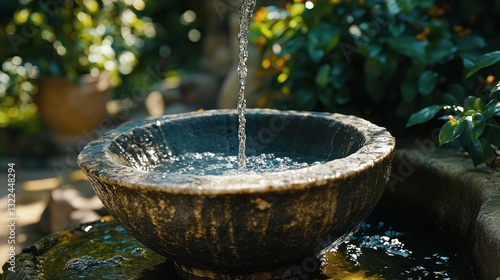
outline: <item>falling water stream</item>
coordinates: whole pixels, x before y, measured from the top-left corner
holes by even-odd
[[[257,0],[241,0],[239,12],[239,31],[238,35],[239,49],[239,62],[237,72],[238,70],[239,84],[239,98],[237,107],[239,116],[238,138],[239,142],[238,161],[238,169],[241,173],[246,170],[246,165],[245,144],[246,140],[245,123],[246,101],[244,96],[245,92],[245,87],[247,75],[247,67],[246,65],[248,57],[248,39],[249,27],[255,6]]]

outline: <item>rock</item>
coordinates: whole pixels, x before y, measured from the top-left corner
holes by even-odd
[[[24,248],[21,254],[16,255],[16,263],[15,272],[9,271],[10,264],[6,262],[3,266],[4,273],[0,275],[0,280],[39,279],[159,279],[178,279],[173,266],[169,261],[150,250],[133,238],[120,226],[118,222],[109,217],[104,217],[98,221],[79,225],[45,237]]]
[[[455,150],[438,149],[431,146],[421,145],[417,146],[400,147],[397,152],[392,167],[393,172],[390,179],[382,202],[394,205],[403,205],[409,209],[419,209],[419,213],[434,219],[441,227],[455,234],[464,241],[474,260],[474,270],[479,279],[496,279],[500,274],[500,214],[500,170],[481,165],[475,168],[469,158],[463,155],[457,154]]]

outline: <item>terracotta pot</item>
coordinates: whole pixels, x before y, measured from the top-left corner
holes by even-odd
[[[41,118],[44,122],[54,134],[56,141],[61,142],[69,142],[85,138],[85,134],[97,128],[102,120],[107,115],[106,104],[110,99],[112,94],[112,88],[107,75],[101,75],[97,77],[93,77],[87,74],[82,76],[76,84],[67,79],[55,78],[43,78],[38,81],[38,86],[37,103]]]

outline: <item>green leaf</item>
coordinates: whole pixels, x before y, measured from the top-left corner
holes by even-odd
[[[249,34],[249,41],[252,42],[257,42],[260,38],[262,34],[266,39],[270,39],[272,38],[274,34],[273,33],[268,27],[265,23],[252,23],[250,27]]]
[[[479,98],[472,96],[468,96],[464,101],[463,105],[465,113],[466,111],[472,110],[480,112],[484,112],[485,106],[484,101]]]
[[[413,64],[410,68],[409,67],[405,74],[405,78],[406,80],[410,80],[417,79],[425,69],[426,67],[426,65],[421,63],[415,63],[417,64]]]
[[[419,78],[418,84],[418,88],[419,92],[423,95],[428,95],[433,92],[436,86],[438,78],[438,74],[435,72],[428,70],[422,73]]]
[[[422,8],[429,8],[434,4],[435,0],[420,0],[418,1],[414,1]]]
[[[274,37],[281,38],[284,36],[286,31],[289,30],[288,27],[289,26],[287,22],[285,21],[275,21],[277,22],[273,22],[270,28],[270,29],[274,35]],[[263,24],[265,24],[264,22]]]
[[[426,48],[429,42],[425,41],[420,41],[416,40],[413,36],[402,36],[400,37],[392,37],[387,40],[388,44],[391,49],[399,53],[409,57],[415,59],[420,62],[425,63],[426,59]]]
[[[405,81],[401,83],[400,88],[401,93],[404,101],[408,103],[412,103],[417,93],[415,84]]]
[[[485,118],[489,118],[493,116],[500,116],[500,102],[499,102],[496,100],[492,100],[486,105],[484,113]]]
[[[471,76],[475,73],[481,69],[492,65],[500,61],[500,51],[495,51],[493,52],[488,53],[478,56],[480,57],[477,57],[472,68],[465,77],[467,78]]]
[[[476,112],[476,110],[471,109],[469,110],[468,110],[464,112],[463,112],[462,116],[464,117],[467,116],[471,116],[475,114]]]
[[[420,1],[404,1],[396,0],[398,3],[403,12],[404,13],[408,15],[413,11],[414,11],[417,6],[418,6],[419,2]]]
[[[308,45],[308,52],[312,60],[316,63],[320,61],[324,57],[325,53],[324,51],[318,48],[316,48],[312,45]]]
[[[291,38],[282,45],[282,48],[279,54],[278,54],[280,57],[297,52],[298,51],[306,44],[306,41],[305,36],[299,36]]]
[[[407,124],[406,127],[408,127],[426,122],[434,118],[437,114],[443,107],[442,105],[433,105],[428,107],[424,108],[417,112],[412,114],[409,119]]]
[[[489,99],[494,100],[500,101],[500,83],[499,83],[494,87],[492,88],[489,95]]]
[[[448,21],[440,20],[430,20],[428,23],[428,28],[430,28],[432,34],[438,34],[442,35],[440,37],[452,37],[447,34],[448,33],[449,25],[447,22]],[[431,44],[433,41],[435,40],[431,40]],[[439,39],[439,37],[438,38],[435,39]]]
[[[330,25],[325,23],[321,23],[316,27],[311,29],[308,35],[309,40],[311,45],[313,45],[313,48],[318,48],[327,53],[331,52],[340,42],[340,36],[341,30]]]
[[[351,76],[352,74],[352,70],[350,66],[344,63],[336,63],[332,68],[331,73],[331,77],[332,75],[331,81],[333,85],[336,89],[340,89],[344,86]]]
[[[472,68],[474,65],[474,61],[477,56],[473,52],[469,52],[459,51],[458,54],[462,60],[463,67],[467,69]]]
[[[431,61],[436,64],[438,63],[442,63],[446,62],[449,58],[449,57],[453,57],[456,52],[458,49],[451,40],[447,39],[448,38],[444,38],[440,41],[430,45],[429,47],[432,46],[432,48],[429,53],[429,61]]]
[[[487,159],[492,156],[494,152],[489,142],[484,139],[478,139],[480,140],[473,141],[469,143],[468,148],[469,155],[470,155],[473,162],[474,166],[477,166],[482,163]]]
[[[485,127],[485,119],[484,115],[480,113],[477,113],[473,115],[472,120],[472,125],[474,137],[477,139],[481,136],[484,131]]]
[[[296,103],[298,110],[311,110],[314,106],[316,103],[318,97],[315,93],[314,90],[305,88],[298,88],[296,96],[295,94],[296,102]]]
[[[323,32],[322,35],[322,45],[324,48],[326,52],[330,52],[336,47],[337,47],[340,41],[341,30],[337,28],[336,28],[332,30],[331,26],[327,26],[326,29],[327,27],[328,32]]]
[[[325,52],[321,47],[320,37],[321,35],[318,31],[318,29],[313,29],[309,32],[308,36],[307,49],[310,56],[312,60],[316,63],[320,61],[324,56]]]
[[[376,56],[379,55],[382,49],[382,45],[376,42],[374,42],[369,44],[363,49],[365,49],[367,56],[371,58]]]
[[[394,20],[391,20],[388,28],[389,31],[393,37],[397,37],[401,35],[405,30],[406,27],[405,24],[399,22]]]
[[[471,36],[467,36],[460,38],[457,39],[457,46],[460,51],[475,51],[486,46],[486,42],[485,41],[481,36],[475,35],[469,35]]]
[[[457,138],[464,132],[465,128],[465,122],[461,121],[456,122],[448,121],[441,129],[439,135],[439,141],[440,145],[446,144],[452,142]]]
[[[395,15],[401,13],[401,8],[399,6],[397,1],[393,0],[384,1],[386,2],[386,7],[390,14]]]
[[[441,145],[452,142],[456,137],[454,137],[454,132],[456,124],[455,125],[450,121],[448,121],[441,127],[438,138],[439,140],[439,144]]]
[[[331,66],[328,64],[324,64],[326,65],[321,66],[318,71],[315,78],[316,85],[320,88],[324,88],[329,84],[330,80],[330,76]]]
[[[484,116],[480,113],[476,113],[471,116],[467,116],[463,118],[463,122],[465,122],[465,131],[468,136],[471,140],[478,139],[479,139],[485,128],[485,120]]]
[[[305,5],[302,3],[294,3],[291,7],[290,12],[290,16],[293,17],[301,15],[305,9]]]

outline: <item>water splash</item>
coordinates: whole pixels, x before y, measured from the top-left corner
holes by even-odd
[[[238,169],[241,173],[246,170],[246,163],[245,146],[246,138],[245,125],[246,101],[244,96],[245,92],[245,87],[247,75],[247,67],[246,65],[248,57],[248,36],[250,23],[256,3],[256,0],[241,0],[239,11],[239,30],[238,34],[239,50],[239,62],[237,71],[239,79],[239,98],[237,107],[239,124],[238,131],[239,148],[238,155]]]

